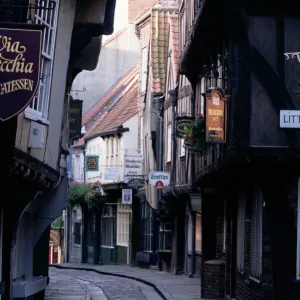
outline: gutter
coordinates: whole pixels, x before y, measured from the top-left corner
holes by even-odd
[[[85,143],[86,142],[93,139],[97,137],[103,137],[111,135],[120,134],[126,132],[130,131],[129,130],[129,128],[116,128],[118,129],[114,129],[109,131],[98,133],[96,133],[84,139]]]

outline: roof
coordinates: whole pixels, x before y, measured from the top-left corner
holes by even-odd
[[[170,33],[170,26],[175,33],[176,30],[174,28],[175,21],[173,21],[176,15],[174,9],[154,8],[153,7],[151,17],[151,53],[152,75],[152,93],[165,93],[166,75],[166,70],[168,58],[169,39]],[[174,34],[172,34],[172,38],[174,38]],[[173,23],[172,27],[169,25]],[[177,30],[178,33],[178,27]]]
[[[120,92],[118,88],[119,93],[119,97],[116,102],[105,111],[94,123],[90,128],[86,134],[73,145],[73,147],[79,147],[83,145],[85,139],[95,134],[104,132],[120,127],[124,122],[128,120],[136,114],[138,110],[138,68],[134,68],[130,73],[123,77],[122,84],[120,85],[124,88]],[[98,103],[108,103],[113,100],[117,93],[107,93]],[[106,101],[103,101],[105,97]]]
[[[122,92],[126,87],[128,83],[132,78],[137,71],[138,67],[137,66],[133,68],[129,71],[129,72],[113,85],[109,91],[97,102],[85,113],[82,119],[82,125],[86,127],[86,131],[87,131],[91,128],[94,123],[107,109],[110,105],[113,100],[117,101],[118,100],[113,98],[116,97],[120,96]]]

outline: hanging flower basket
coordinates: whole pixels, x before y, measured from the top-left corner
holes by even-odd
[[[194,125],[190,127],[185,129],[184,136],[184,147],[189,151],[198,156],[203,156],[209,154],[211,151],[211,145],[205,142],[205,123],[204,116],[202,115],[198,115],[194,121]]]
[[[89,190],[85,196],[85,202],[87,203],[88,207],[88,209],[92,210],[93,209],[99,209],[99,205],[101,197],[100,188],[100,184],[98,183],[94,183],[96,184],[91,184]]]
[[[72,207],[79,205],[85,202],[87,205],[89,209],[94,209],[99,208],[99,203],[101,194],[100,191],[100,183],[98,182],[90,184],[79,183],[78,182],[74,182],[69,185],[68,203],[71,208]]]

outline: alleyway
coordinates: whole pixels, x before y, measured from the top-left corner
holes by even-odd
[[[108,276],[82,270],[65,270],[50,268],[50,283],[46,291],[46,295],[45,300],[61,300],[65,299],[76,300],[161,300],[162,298],[157,294],[153,288],[145,285],[136,281],[112,276]]]
[[[50,268],[51,272],[50,274],[51,280],[48,290],[48,295],[50,290],[55,290],[55,282],[60,275],[69,276],[67,280],[72,280],[73,285],[76,282],[78,288],[83,285],[82,291],[87,286],[86,290],[93,290],[93,287],[102,289],[105,295],[103,299],[122,300],[156,300],[160,299],[167,300],[197,300],[201,299],[200,292],[201,289],[200,278],[189,278],[185,276],[177,276],[170,273],[160,271],[153,269],[144,269],[122,265],[105,265],[83,264],[67,263],[69,264],[60,264]],[[58,286],[62,286],[62,293],[66,287],[58,281]],[[55,299],[59,299],[52,296],[46,300]],[[91,298],[96,299],[102,300],[99,295],[99,298]]]

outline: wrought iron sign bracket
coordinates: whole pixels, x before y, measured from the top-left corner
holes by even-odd
[[[78,97],[78,93],[81,93],[86,92],[86,88],[84,86],[82,90],[70,90],[70,92],[75,92],[76,94],[77,99]]]

